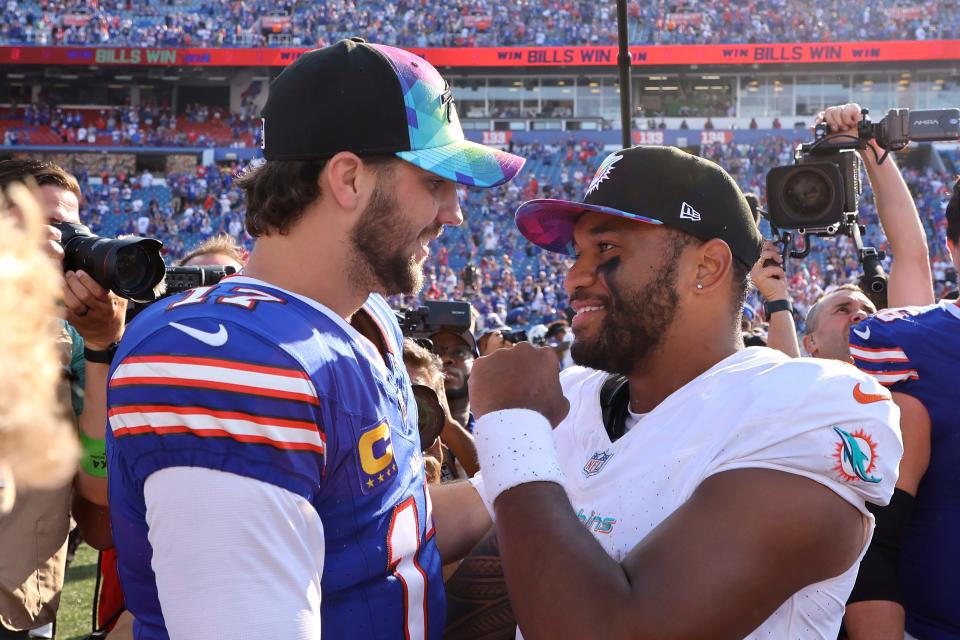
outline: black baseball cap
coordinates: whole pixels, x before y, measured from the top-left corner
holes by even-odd
[[[422,58],[399,48],[365,42],[359,38],[352,38],[302,55],[273,80],[263,112],[263,155],[268,160],[293,160],[326,159],[342,151],[350,151],[360,156],[393,155],[439,176],[462,184],[480,187],[494,187],[511,180],[525,163],[523,158],[465,139],[448,85],[435,68]]]
[[[468,329],[460,330],[453,328],[445,327],[433,332],[428,336],[431,341],[438,335],[443,334],[449,334],[457,337],[469,347],[474,357],[479,357],[479,351],[476,339]]]
[[[586,192],[582,202],[547,199],[537,199],[522,204],[516,213],[517,227],[528,240],[549,251],[572,255],[573,230],[579,216],[588,212],[598,212],[655,225],[666,225],[705,240],[719,238],[728,244],[734,257],[751,268],[760,257],[762,239],[748,204],[736,182],[717,164],[670,146],[637,146],[612,153],[604,159]]]

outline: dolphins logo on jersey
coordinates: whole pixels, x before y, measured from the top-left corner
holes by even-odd
[[[614,153],[606,157],[597,171],[584,196],[585,197],[591,194],[594,190],[598,189],[601,183],[608,179],[615,165],[622,157],[620,153]]]
[[[834,469],[843,480],[851,482],[859,480],[870,483],[880,483],[882,478],[869,475],[877,468],[876,459],[877,461],[876,445],[872,438],[861,429],[852,434],[834,426],[834,430],[840,439],[833,456],[836,461]]]

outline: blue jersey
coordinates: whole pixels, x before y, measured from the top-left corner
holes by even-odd
[[[119,571],[128,607],[137,619],[135,635],[138,640],[168,639],[158,597],[146,519],[144,484],[149,474],[168,467],[203,467],[248,477],[286,489],[308,500],[320,515],[325,539],[321,613],[323,638],[441,638],[445,611],[443,584],[425,482],[414,398],[402,359],[402,337],[393,314],[382,297],[371,296],[363,309],[380,329],[388,354],[377,363],[352,327],[317,303],[246,277],[234,277],[157,302],[129,325],[111,369],[108,396],[109,424],[107,446],[112,521]]]
[[[905,539],[901,559],[901,576],[907,614],[907,630],[916,637],[932,640],[957,640],[960,636],[960,479],[960,415],[957,411],[960,385],[960,305],[945,301],[933,306],[884,310],[851,328],[850,341],[851,353],[859,369],[874,375],[890,389],[913,396],[925,406],[931,421],[931,455],[928,469],[918,489],[913,513]]]

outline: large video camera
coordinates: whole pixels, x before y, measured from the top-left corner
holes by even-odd
[[[154,288],[164,278],[165,266],[160,254],[161,242],[152,238],[131,237],[116,239],[107,239],[95,235],[84,225],[65,222],[55,222],[51,225],[61,231],[60,243],[64,250],[63,271],[84,270],[99,284],[120,296],[138,302],[148,302],[154,300]]]
[[[395,312],[401,329],[404,335],[410,337],[425,337],[444,329],[459,333],[470,330],[471,322],[471,308],[469,302],[445,301],[426,301],[422,307],[408,309]]]
[[[814,140],[795,147],[795,165],[773,168],[767,174],[767,209],[764,213],[783,248],[784,257],[802,258],[809,254],[813,236],[830,237],[840,234],[850,237],[856,246],[864,274],[862,280],[865,289],[881,295],[886,289],[886,279],[881,264],[885,254],[872,247],[863,247],[862,238],[866,228],[857,221],[859,198],[862,192],[860,159],[856,151],[868,148],[876,154],[869,141],[885,151],[877,160],[881,164],[890,152],[903,149],[910,142],[954,140],[960,138],[960,108],[938,110],[891,109],[877,124],[870,121],[868,109],[863,109],[856,135],[831,133],[826,122],[816,126]],[[793,230],[804,236],[804,247],[800,252],[792,248]]]
[[[856,213],[861,189],[859,156],[854,151],[867,148],[870,139],[887,152],[903,149],[910,141],[938,141],[960,139],[960,109],[928,110],[891,109],[880,122],[872,123],[869,118],[869,111],[865,108],[856,135],[831,135],[826,122],[816,126],[814,142],[799,144],[795,152],[796,165],[771,169],[767,175],[768,212],[771,223],[782,229],[792,229],[823,235],[836,235],[847,213]]]

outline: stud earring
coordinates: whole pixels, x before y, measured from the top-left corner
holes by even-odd
[[[698,290],[702,290],[703,288],[703,284],[701,283],[697,283],[696,287]]]

